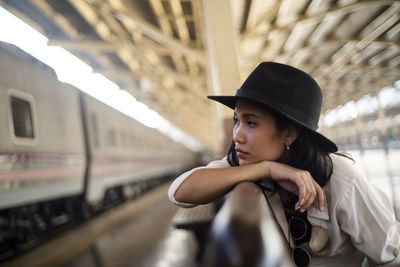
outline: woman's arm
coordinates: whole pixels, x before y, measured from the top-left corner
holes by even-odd
[[[242,181],[258,181],[264,179],[273,179],[286,190],[292,193],[299,195],[299,200],[296,205],[296,208],[303,212],[312,205],[317,197],[320,209],[322,210],[324,203],[324,195],[322,189],[314,180],[308,172],[294,168],[284,164],[268,161],[263,161],[257,163],[241,166],[218,168],[203,168],[193,171],[182,183],[175,192],[174,196],[175,200],[181,203],[186,203],[201,204],[208,203],[222,196],[231,190],[233,186]]]
[[[175,194],[175,199],[179,202],[188,203],[203,204],[208,203],[224,195],[231,190],[233,186],[242,181],[248,180],[249,181],[256,181],[262,179],[265,175],[266,169],[263,162],[244,166],[240,166],[221,168],[205,168],[196,170],[190,175],[186,179],[179,187]]]

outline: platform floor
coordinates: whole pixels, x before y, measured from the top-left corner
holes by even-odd
[[[115,229],[107,233],[87,249],[61,266],[64,267],[134,267],[138,266],[142,267],[154,267],[158,266],[163,267],[173,266],[180,267],[193,266],[190,255],[194,255],[196,248],[196,244],[193,236],[189,232],[182,230],[176,230],[172,227],[170,222],[177,209],[165,197],[154,203],[152,207],[145,210],[122,225]],[[160,194],[166,195],[166,190],[160,190]]]
[[[171,224],[171,220],[178,208],[171,204],[167,197],[168,183],[133,201],[124,204],[66,232],[56,237],[39,247],[8,261],[1,263],[0,267],[22,267],[26,266],[45,267],[61,266],[66,267],[153,267],[166,267],[170,266],[179,267],[186,267],[195,266],[194,257],[197,247],[193,234],[187,231],[174,229]]]

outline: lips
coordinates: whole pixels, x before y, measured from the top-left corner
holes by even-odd
[[[248,154],[249,156],[249,153],[241,150],[242,149],[236,149],[236,155],[238,158],[242,158],[247,156]]]

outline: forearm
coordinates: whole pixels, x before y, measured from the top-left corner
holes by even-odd
[[[261,162],[250,165],[222,168],[207,168],[196,170],[189,176],[186,179],[178,188],[174,196],[176,201],[186,203],[201,204],[208,203],[222,196],[231,190],[233,186],[242,181],[257,181],[269,176],[269,169],[268,162]]]

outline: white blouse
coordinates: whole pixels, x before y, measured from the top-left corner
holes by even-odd
[[[324,187],[324,191],[326,200],[324,210],[320,211],[315,207],[311,206],[307,211],[308,221],[313,225],[309,247],[312,257],[311,266],[369,266],[390,266],[400,266],[400,224],[395,218],[392,204],[385,193],[378,188],[373,186],[354,166],[351,160],[339,155],[331,154],[333,165],[333,172],[329,181]],[[194,204],[176,202],[174,196],[175,192],[185,179],[196,170],[203,168],[218,168],[231,167],[226,158],[211,162],[206,166],[193,169],[183,174],[174,180],[169,189],[168,194],[171,201],[175,204],[182,207],[194,207]],[[288,241],[288,225],[279,194],[266,191],[267,199],[282,230]],[[269,179],[263,182],[268,185]]]

